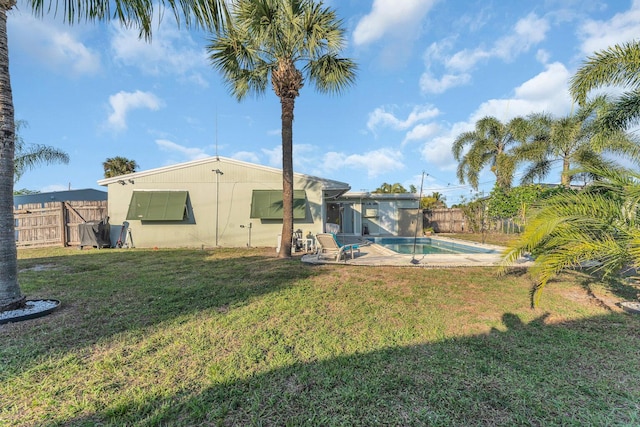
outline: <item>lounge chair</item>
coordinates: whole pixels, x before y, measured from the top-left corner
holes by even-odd
[[[343,256],[346,262],[347,254],[350,254],[352,260],[355,256],[356,251],[359,255],[360,250],[358,244],[344,244],[342,245],[338,243],[334,235],[330,233],[320,233],[316,235],[317,244],[319,244],[318,253],[318,258],[329,259],[333,259],[338,262]]]

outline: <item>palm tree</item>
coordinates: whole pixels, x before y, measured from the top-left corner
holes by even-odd
[[[7,14],[16,4],[16,0],[0,0],[0,184],[0,312],[24,305],[25,298],[22,294],[17,279],[17,252],[15,242],[15,227],[13,217],[13,191],[15,167],[14,163],[15,147],[15,133],[14,110],[10,79],[7,28]],[[116,18],[125,26],[136,27],[147,40],[151,39],[154,13],[154,2],[140,0],[97,0],[93,1],[81,0],[75,1],[63,0],[60,9],[65,21],[72,24],[78,21],[104,21]],[[225,15],[224,0],[185,0],[178,2],[170,0],[160,0],[160,7],[170,9],[178,22],[183,20],[185,25],[213,29],[220,26]],[[27,0],[28,5],[36,15],[40,16],[52,10],[58,11],[57,1]]]
[[[613,165],[606,155],[610,154],[623,155],[627,158],[636,161],[640,160],[640,147],[635,139],[623,131],[603,131],[599,119],[606,112],[609,105],[604,97],[597,97],[583,105],[573,114],[558,119],[545,114],[535,114],[529,117],[532,127],[532,138],[516,149],[517,157],[528,160],[532,163],[525,168],[522,182],[531,183],[538,179],[542,179],[548,175],[554,163],[562,161],[561,185],[569,189],[574,173],[571,169],[575,167],[603,169]]]
[[[604,49],[588,57],[570,81],[570,91],[574,99],[581,105],[585,104],[589,93],[594,89],[609,86],[617,86],[628,90],[621,95],[603,118],[603,123],[607,129],[625,129],[639,121],[640,117],[640,41],[636,40]]]
[[[105,162],[103,162],[104,173],[104,177],[109,178],[117,176],[131,173],[135,172],[138,166],[134,160],[130,160],[124,157],[118,156],[111,158],[107,158]]]
[[[587,172],[601,177],[583,191],[559,194],[543,201],[527,224],[524,232],[518,240],[510,245],[503,259],[502,270],[504,271],[524,254],[531,253],[535,259],[531,272],[536,279],[531,294],[532,307],[538,305],[541,292],[551,278],[563,271],[584,267],[594,274],[610,277],[629,267],[640,268],[640,172],[620,168],[608,169],[587,168]]]
[[[27,170],[31,170],[41,164],[46,164],[61,163],[68,164],[69,158],[67,153],[56,148],[44,145],[36,144],[27,144],[19,134],[20,129],[28,124],[24,121],[20,120],[16,121],[15,138],[15,155],[14,164],[15,168],[14,177],[14,183],[19,181],[21,177]]]
[[[291,257],[291,244],[293,232],[293,172],[292,153],[294,108],[295,102],[305,81],[312,82],[319,91],[325,93],[339,93],[355,81],[356,64],[351,60],[337,56],[345,44],[344,30],[334,11],[310,0],[236,0],[231,3],[231,10],[226,25],[216,35],[207,47],[213,66],[219,70],[228,84],[231,93],[240,101],[250,93],[262,94],[266,91],[269,81],[281,105],[283,188],[283,217],[282,240],[279,257],[284,258]]]
[[[445,198],[442,193],[436,192],[432,192],[431,196],[426,196],[422,198],[420,205],[421,208],[426,209],[435,209],[446,208]]]
[[[504,124],[494,117],[488,116],[477,121],[473,131],[466,132],[458,136],[454,142],[452,149],[454,157],[459,163],[457,170],[458,179],[462,183],[468,182],[476,191],[478,187],[479,174],[488,165],[496,177],[496,183],[499,187],[507,189],[511,186],[513,175],[518,159],[514,156],[512,151],[514,147],[526,140],[529,130],[529,122],[523,118],[517,117]],[[469,145],[468,151],[462,152]]]
[[[407,190],[399,183],[390,184],[385,182],[382,185],[372,192],[373,193],[407,193]]]

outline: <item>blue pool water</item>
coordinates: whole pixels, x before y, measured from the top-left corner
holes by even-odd
[[[478,247],[457,242],[438,240],[425,237],[415,239],[415,254],[466,254],[489,253],[497,253],[498,251],[493,249]],[[414,254],[414,238],[408,237],[370,237],[368,240],[401,254]]]

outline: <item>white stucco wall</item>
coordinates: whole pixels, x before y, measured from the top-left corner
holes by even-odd
[[[188,219],[180,222],[164,221],[165,222],[128,220],[136,247],[213,247],[217,244],[222,247],[246,247],[249,243],[249,229],[251,233],[251,246],[262,246],[275,247],[282,228],[282,220],[264,220],[250,217],[253,190],[260,189],[282,190],[282,174],[280,170],[223,158],[202,160],[123,176],[124,185],[114,179],[98,181],[108,189],[110,223],[118,228],[126,218],[133,190],[184,190],[188,192]],[[294,221],[294,230],[298,229],[315,234],[322,231],[322,206],[323,190],[327,185],[326,181],[303,175],[295,174],[293,188],[305,190],[307,198],[307,208],[306,219]],[[222,175],[214,173],[216,169],[222,171]]]

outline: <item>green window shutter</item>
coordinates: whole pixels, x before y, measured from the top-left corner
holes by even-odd
[[[305,190],[294,190],[293,207],[293,215],[294,219],[302,219],[306,218],[306,207],[307,203]]]
[[[271,219],[283,219],[283,199],[281,190],[253,190],[250,218]],[[294,219],[302,219],[306,218],[306,207],[307,203],[305,190],[294,190],[293,211]]]
[[[182,221],[186,216],[186,206],[188,191],[134,191],[132,195],[126,219],[131,220],[156,221]]]

